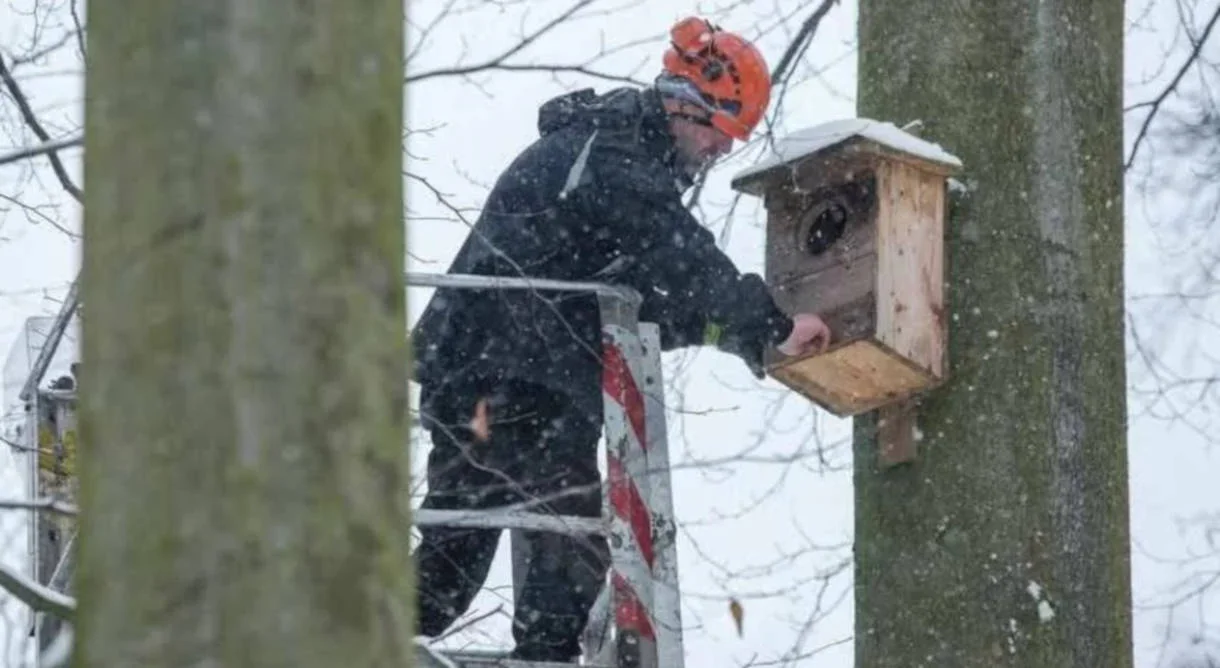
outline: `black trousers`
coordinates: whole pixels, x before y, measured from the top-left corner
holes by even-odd
[[[493,388],[448,389],[441,395],[424,388],[421,398],[424,426],[430,431],[433,445],[427,464],[428,491],[421,507],[435,509],[483,509],[525,502],[534,503],[533,512],[596,517],[603,513],[596,450],[601,433],[601,421],[576,412],[565,399],[538,386],[515,384]],[[573,662],[580,654],[579,639],[608,569],[610,554],[602,536],[565,536],[550,532],[527,532],[530,549],[527,570],[514,614],[515,659],[541,661]],[[422,541],[416,551],[419,633],[432,638],[444,632],[468,607],[486,579],[502,530],[421,526]],[[479,399],[488,400],[486,441],[479,438],[470,426]]]

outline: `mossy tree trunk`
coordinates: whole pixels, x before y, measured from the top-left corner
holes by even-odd
[[[1122,263],[1123,236],[1122,125],[1123,3],[1119,0],[993,0],[973,2],[860,0],[859,115],[898,122],[924,120],[922,135],[962,157],[967,194],[957,202],[946,233],[951,381],[918,409],[919,461],[912,466],[882,472],[876,467],[875,416],[858,419],[855,427],[857,668],[1132,666]]]
[[[403,4],[365,0],[287,4],[262,0],[134,0],[90,11],[86,119],[82,422],[82,529],[79,580],[78,666],[409,666],[413,660],[407,441],[407,371],[402,204]]]

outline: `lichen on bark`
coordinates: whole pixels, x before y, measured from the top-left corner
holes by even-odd
[[[403,276],[405,241],[402,219],[403,5],[356,0],[339,3],[197,2],[185,0],[137,0],[92,10],[87,72],[85,242],[83,264],[82,519],[78,666],[258,665],[263,666],[409,666],[413,659],[407,443],[407,362]]]
[[[966,2],[861,0],[859,114],[896,122],[925,121],[921,134],[962,158],[968,192],[955,202],[946,237],[950,384],[932,393],[918,409],[919,459],[913,466],[881,472],[875,465],[874,416],[858,418],[855,426],[857,661],[858,668],[992,666],[1131,666],[1131,652],[1122,263],[1122,3],[1117,0],[1067,0]]]

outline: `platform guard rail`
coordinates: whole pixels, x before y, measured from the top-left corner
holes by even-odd
[[[638,322],[639,294],[627,288],[598,283],[462,274],[406,273],[406,285],[416,287],[581,292],[597,295],[602,327],[604,426],[607,477],[602,518],[544,515],[515,507],[477,511],[416,509],[413,517],[415,524],[510,529],[515,599],[525,570],[525,531],[545,531],[576,535],[600,534],[608,539],[612,568],[582,640],[585,650],[581,663],[609,668],[684,668],[676,549],[659,332],[656,324]],[[79,309],[78,281],[74,281],[21,390],[31,437],[47,431],[47,416],[74,427],[74,417],[65,417],[65,411],[75,412],[75,392],[41,387],[69,323]],[[503,654],[492,652],[446,652],[419,642],[420,666],[519,666],[541,665],[506,661]],[[64,549],[54,568],[33,574],[42,584],[67,591],[71,549]],[[39,489],[38,457],[31,457],[31,499],[43,499],[47,490]],[[31,521],[30,564],[39,564],[39,525]],[[44,615],[38,615],[33,635],[39,637]]]

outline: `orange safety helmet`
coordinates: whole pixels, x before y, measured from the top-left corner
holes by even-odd
[[[663,55],[663,66],[666,73],[689,81],[697,91],[702,100],[686,99],[702,106],[711,113],[711,124],[737,140],[746,140],[761,119],[770,101],[771,79],[765,59],[755,46],[737,34],[724,31],[703,18],[690,17],[680,21],[671,28],[671,48]]]

